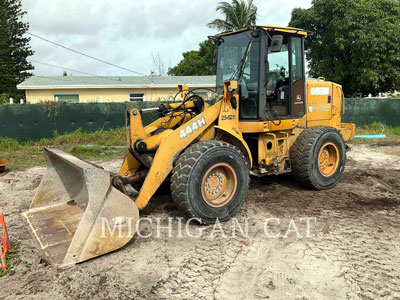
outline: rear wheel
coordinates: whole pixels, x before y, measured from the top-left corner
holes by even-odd
[[[321,190],[332,188],[338,183],[344,171],[346,160],[346,153],[344,140],[339,132],[335,128],[326,126],[316,126],[307,128],[300,134],[291,149],[290,155],[293,173],[296,179],[305,186]]]
[[[172,196],[176,204],[187,216],[201,219],[201,223],[211,224],[217,220],[224,221],[232,217],[240,208],[245,199],[248,190],[249,178],[249,173],[246,161],[242,153],[235,146],[219,141],[202,141],[191,146],[180,156],[173,170],[171,180],[171,186]]]

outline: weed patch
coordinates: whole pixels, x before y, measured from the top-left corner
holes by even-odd
[[[127,148],[110,149],[110,146],[126,146],[126,128],[117,128],[115,129],[105,130],[93,132],[85,132],[80,129],[73,132],[60,135],[55,132],[53,138],[46,138],[36,141],[31,141],[19,142],[10,138],[0,138],[0,157],[9,161],[9,165],[6,170],[22,170],[36,166],[45,166],[45,161],[42,152],[43,147],[56,147],[80,158],[86,159],[105,160],[117,158],[122,158]]]
[[[9,267],[5,270],[2,270],[0,267],[0,277],[2,277],[6,275],[13,267],[17,262],[19,259],[19,242],[18,244],[17,242],[12,245],[12,249],[6,253],[6,265]]]

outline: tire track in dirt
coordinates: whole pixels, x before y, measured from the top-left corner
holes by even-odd
[[[398,250],[398,236],[394,232],[400,232],[400,220],[394,216],[399,214],[398,206],[400,202],[400,195],[398,190],[392,186],[392,178],[400,179],[400,171],[374,170],[364,170],[363,172],[357,171],[347,172],[342,185],[345,189],[334,195],[332,191],[326,192],[340,201],[340,206],[335,207],[335,201],[320,203],[315,207],[315,214],[322,209],[327,209],[331,212],[336,211],[336,213],[319,217],[318,221],[329,225],[329,231],[324,233],[319,239],[311,240],[317,248],[322,249],[324,254],[338,262],[345,275],[345,279],[350,283],[354,292],[347,295],[350,298],[356,295],[363,299],[394,299],[400,296],[399,291],[400,269],[400,254]],[[346,193],[346,188],[353,191]]]
[[[316,217],[318,221],[317,231],[310,239],[297,241],[297,245],[307,244],[306,255],[303,259],[323,258],[338,266],[336,275],[344,278],[348,287],[352,290],[347,292],[347,299],[394,299],[399,296],[400,262],[399,242],[400,220],[396,217],[399,211],[400,195],[397,185],[400,175],[400,171],[394,170],[363,170],[364,172],[354,171],[347,172],[341,184],[333,190],[319,192],[304,190],[298,190],[292,187],[286,188],[287,184],[291,182],[290,178],[282,178],[276,182],[271,182],[271,179],[261,179],[261,184],[255,184],[258,191],[267,191],[270,198],[280,199],[280,201],[269,202],[270,214],[284,218],[299,215]]]
[[[346,298],[346,292],[350,289],[343,279],[335,276],[341,273],[339,266],[330,259],[321,258],[321,253],[310,251],[313,247],[311,239],[305,237],[307,231],[306,224],[301,222],[301,218],[309,216],[313,217],[318,215],[307,210],[310,201],[305,200],[304,192],[311,192],[303,189],[297,190],[292,188],[293,181],[291,177],[284,176],[275,179],[263,178],[253,182],[249,195],[252,201],[248,201],[249,226],[250,230],[249,247],[241,254],[221,280],[216,299],[342,299]],[[280,238],[272,238],[266,235],[263,227],[265,221],[269,218],[280,218],[281,224],[270,227],[273,233],[281,233]],[[287,231],[291,220],[295,221],[302,238],[298,239],[295,234],[284,236]],[[318,269],[324,269],[323,276]]]
[[[27,208],[45,169],[32,169],[25,172],[12,172],[0,177],[0,194],[12,239],[21,241],[20,260],[9,275],[0,279],[0,285],[10,293],[10,299],[41,298],[64,299],[91,299],[95,298],[122,299],[297,299],[400,299],[400,217],[400,169],[385,158],[381,162],[371,160],[373,148],[353,146],[359,153],[369,151],[365,164],[360,162],[353,155],[341,181],[334,189],[320,192],[304,189],[289,176],[267,177],[259,179],[253,178],[247,200],[237,216],[238,220],[248,216],[249,224],[249,240],[239,236],[235,238],[225,238],[217,233],[214,239],[209,237],[213,227],[208,227],[204,230],[203,237],[178,239],[162,238],[137,239],[122,249],[61,272],[40,263],[39,255],[20,219],[19,213]],[[264,219],[273,217],[281,219],[281,224],[271,224],[271,232],[285,234],[290,219],[294,219],[303,238],[297,238],[293,233],[287,238],[267,238],[263,232]],[[163,219],[176,216],[176,211],[169,206],[169,196],[160,200],[152,199],[149,217],[159,217]],[[318,220],[311,230],[311,237],[304,238],[305,224],[297,223],[300,217],[314,217]],[[221,225],[227,234],[231,228],[231,221]],[[198,227],[190,225],[194,232]],[[249,241],[249,246],[244,246],[245,241]]]
[[[242,250],[244,242],[243,238],[225,238],[219,233],[215,233],[215,238],[210,237],[214,228],[210,226],[203,231],[203,235],[210,238],[192,239],[195,244],[193,253],[189,258],[183,261],[182,265],[169,273],[168,277],[161,280],[154,285],[151,291],[151,299],[214,299],[215,291],[219,284],[219,278],[231,265]],[[226,233],[231,229],[229,222],[220,225]]]

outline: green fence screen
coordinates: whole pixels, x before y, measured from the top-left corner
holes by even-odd
[[[367,125],[376,122],[391,126],[400,126],[400,99],[388,99],[370,98],[372,99],[364,98],[358,98],[354,99],[345,99],[345,113],[342,117],[342,122],[349,122],[354,123],[359,126],[362,125]]]
[[[94,131],[119,127],[124,126],[125,122],[125,112],[128,107],[146,108],[158,106],[161,102],[136,102],[114,103],[73,103],[47,102],[42,104],[22,105],[0,105],[0,137],[10,137],[21,141],[52,137],[55,131],[60,134],[67,132],[71,132],[80,128],[84,131]],[[351,122],[361,125],[377,122],[392,126],[400,126],[400,99],[346,99],[345,113],[342,119],[343,122]],[[157,117],[157,113],[144,114],[142,118],[145,125],[149,124]]]
[[[5,137],[10,137],[20,141],[29,140],[37,140],[41,138],[49,138],[53,136],[54,132],[60,134],[74,131],[80,128],[84,131],[90,132],[100,130],[104,130],[112,128],[121,127],[125,125],[125,112],[128,107],[146,108],[158,106],[161,102],[135,102],[113,103],[75,103],[47,102],[42,104],[20,105],[0,105],[0,136]],[[143,124],[147,125],[157,118],[157,113],[151,113],[142,115]]]

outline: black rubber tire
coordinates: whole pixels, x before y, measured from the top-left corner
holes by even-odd
[[[305,129],[299,136],[290,150],[290,156],[293,175],[302,185],[319,190],[329,189],[335,186],[341,178],[345,169],[346,159],[346,152],[345,143],[339,131],[332,127],[324,126],[313,126]],[[328,142],[334,143],[338,149],[339,155],[339,163],[337,169],[331,176],[327,177],[322,175],[318,167],[318,157],[321,147]]]
[[[187,148],[179,157],[172,172],[171,183],[171,188],[172,196],[178,208],[190,218],[198,218],[202,224],[213,224],[218,220],[222,222],[228,220],[238,212],[246,197],[248,191],[249,181],[249,172],[248,165],[241,151],[233,145],[219,141],[201,141]],[[233,197],[228,203],[221,207],[213,207],[207,204],[202,197],[201,188],[201,181],[203,176],[210,166],[219,162],[228,162],[234,169],[237,176],[237,188]]]

